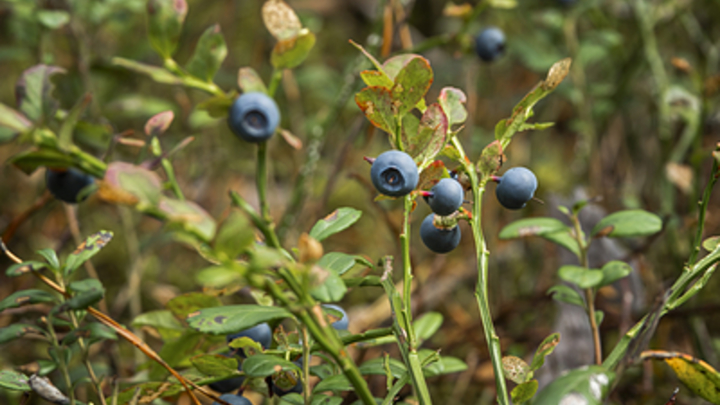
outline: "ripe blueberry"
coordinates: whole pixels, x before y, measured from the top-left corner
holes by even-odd
[[[324,304],[323,307],[330,308],[339,312],[342,314],[342,317],[336,321],[332,322],[331,326],[337,330],[347,330],[349,325],[349,321],[347,313],[340,306],[332,304]],[[334,317],[332,313],[327,313],[333,317]]]
[[[274,134],[280,119],[280,114],[277,106],[273,99],[263,93],[257,92],[251,92],[249,93],[244,93],[235,100],[229,110],[228,123],[229,127],[238,137],[247,142],[258,143],[267,140]]]
[[[220,396],[220,400],[221,399],[227,402],[232,405],[252,405],[252,404],[248,399],[244,397],[239,395],[229,394],[224,394]],[[214,401],[212,405],[219,405],[219,403]]]
[[[68,168],[67,170],[59,171],[47,169],[46,174],[46,184],[49,191],[58,199],[68,203],[76,203],[85,200],[88,196],[88,190],[84,189],[94,183],[94,178],[91,176],[72,168]]]
[[[505,47],[505,35],[499,28],[491,27],[483,30],[475,37],[475,49],[480,59],[486,62],[490,62],[498,58],[504,53]]]
[[[235,390],[239,389],[245,380],[245,376],[236,376],[223,380],[212,383],[208,385],[211,389],[221,393],[228,393]],[[222,356],[227,357],[232,357],[232,353],[223,353]],[[242,371],[241,362],[238,366],[238,371]]]
[[[459,228],[456,224],[454,227],[447,229],[439,228],[435,226],[434,221],[435,214],[430,214],[422,222],[420,230],[420,235],[423,242],[430,250],[436,253],[448,253],[457,247],[461,239],[461,233]]]
[[[524,207],[529,200],[533,197],[538,185],[537,180],[533,172],[526,168],[522,167],[514,167],[505,172],[503,176],[498,179],[498,185],[496,188],[496,195],[499,202],[506,208],[516,210]]]
[[[416,188],[419,178],[418,170],[416,164],[410,155],[400,151],[392,150],[383,153],[376,158],[371,167],[371,179],[375,187],[380,193],[388,196],[397,197],[406,195]]]
[[[272,331],[267,323],[261,323],[251,328],[232,334],[226,336],[226,341],[229,343],[235,339],[242,337],[247,337],[257,342],[265,349],[269,348],[272,342]],[[239,350],[239,354],[244,357],[245,357],[243,350]]]
[[[464,191],[462,186],[458,181],[451,178],[443,178],[431,189],[430,194],[425,198],[434,213],[443,216],[449,215],[456,211],[462,204],[464,199]]]

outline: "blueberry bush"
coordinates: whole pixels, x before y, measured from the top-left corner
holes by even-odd
[[[711,1],[544,1],[486,0],[470,3],[392,0],[335,2],[301,1],[74,0],[45,2],[11,0],[0,5],[0,57],[5,74],[0,85],[0,156],[4,159],[0,219],[3,270],[0,286],[0,401],[27,404],[425,404],[440,403],[566,405],[720,403],[714,271],[720,260],[720,232],[715,184],[720,175],[719,102],[720,8]]]

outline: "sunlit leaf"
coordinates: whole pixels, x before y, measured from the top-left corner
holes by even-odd
[[[662,228],[662,219],[655,214],[639,209],[616,212],[605,217],[596,224],[591,233],[594,237],[599,237],[603,236],[610,237],[624,237],[622,238],[633,237],[648,236],[659,232]]]
[[[315,239],[321,241],[334,234],[343,231],[355,223],[361,216],[362,212],[356,209],[347,207],[343,207],[335,210],[330,214],[316,223],[308,234]]]

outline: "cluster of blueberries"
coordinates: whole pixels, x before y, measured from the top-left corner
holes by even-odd
[[[450,226],[445,226],[437,221],[436,217],[447,217],[456,212],[464,202],[464,188],[456,178],[443,178],[428,191],[419,192],[425,199],[433,212],[424,219],[420,228],[420,235],[423,242],[431,251],[438,253],[447,253],[457,247],[461,239],[461,232],[456,222]],[[419,180],[418,168],[411,156],[404,152],[393,150],[383,153],[374,159],[366,159],[372,163],[371,172],[371,180],[377,191],[384,195],[395,197],[400,197],[408,194],[416,188]],[[502,177],[493,176],[493,180],[498,183],[496,194],[498,201],[505,207],[509,209],[519,209],[525,206],[528,201],[532,199],[537,188],[537,180],[534,174],[529,169],[522,167],[510,168]]]
[[[251,405],[250,401],[239,393],[231,393],[234,391],[238,391],[245,381],[245,376],[238,376],[209,384],[210,388],[222,394],[220,398],[232,405]],[[261,345],[263,349],[268,349],[272,343],[272,330],[267,323],[261,323],[251,328],[232,334],[226,336],[226,340],[228,344],[234,340],[244,337],[250,338]],[[333,321],[330,325],[337,330],[347,330],[349,325],[349,320],[346,312],[339,306],[331,304],[323,304],[323,307],[331,309],[341,314],[341,318]],[[280,396],[284,396],[290,393],[302,393],[302,383],[299,379],[295,379],[295,385],[288,389],[284,389],[269,380],[269,383],[274,394]],[[238,356],[243,360],[246,356],[242,349],[235,349],[222,355],[229,357],[234,356]],[[304,358],[302,356],[294,362],[298,367],[303,368]],[[238,366],[238,371],[242,371],[242,362]],[[220,405],[217,401],[212,405]]]

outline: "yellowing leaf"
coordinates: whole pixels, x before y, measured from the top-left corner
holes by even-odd
[[[660,359],[665,361],[673,370],[679,379],[690,389],[698,395],[714,404],[720,404],[720,374],[714,368],[704,361],[682,353],[662,351],[646,351],[641,354],[642,360],[651,359]]]

